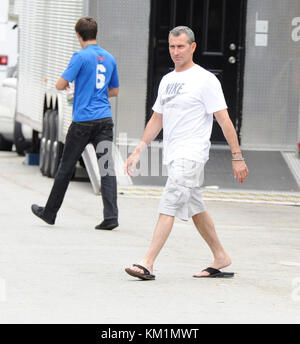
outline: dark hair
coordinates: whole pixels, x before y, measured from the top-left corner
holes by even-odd
[[[83,41],[92,40],[96,39],[97,33],[97,23],[94,18],[90,17],[83,17],[78,20],[75,26],[75,31],[80,35],[83,40]]]

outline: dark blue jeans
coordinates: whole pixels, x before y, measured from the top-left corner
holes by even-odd
[[[48,217],[55,220],[56,215],[60,208],[70,181],[75,171],[76,164],[87,144],[92,143],[96,149],[98,161],[102,158],[106,158],[106,163],[99,167],[101,178],[101,193],[104,207],[103,212],[104,219],[118,219],[117,194],[117,185],[112,154],[113,128],[113,122],[111,118],[104,118],[96,121],[80,122],[72,122],[68,130],[65,143],[62,157],[54,182],[52,189],[45,207],[44,214]],[[101,144],[104,144],[105,150],[101,151]],[[104,168],[109,166],[109,170]]]

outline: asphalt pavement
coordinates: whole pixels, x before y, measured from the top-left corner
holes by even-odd
[[[249,202],[239,198],[234,201],[207,200],[206,205],[213,219],[221,241],[234,262],[225,271],[235,271],[234,279],[196,279],[191,276],[208,266],[212,259],[210,251],[193,226],[192,221],[184,222],[176,219],[171,236],[157,260],[154,270],[156,281],[139,281],[126,274],[124,268],[140,260],[148,247],[156,223],[159,198],[125,193],[119,194],[120,227],[112,231],[96,231],[93,227],[102,220],[102,199],[94,194],[89,182],[72,181],[54,226],[49,226],[32,215],[30,208],[32,203],[44,205],[54,180],[41,176],[37,166],[24,165],[24,157],[19,157],[13,152],[0,152],[0,188],[1,192],[0,223],[0,323],[39,323],[158,324],[247,323],[300,323],[300,210],[298,205],[275,204],[271,202]]]

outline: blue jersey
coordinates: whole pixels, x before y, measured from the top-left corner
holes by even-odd
[[[96,45],[88,45],[86,48],[74,53],[67,68],[61,76],[68,81],[72,83],[75,79],[75,87],[73,103],[73,121],[75,122],[88,121],[107,117],[111,117],[111,106],[108,97],[108,88],[115,88],[119,87],[118,73],[115,58],[108,52],[95,44]]]

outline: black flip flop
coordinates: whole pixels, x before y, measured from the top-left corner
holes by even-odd
[[[234,273],[232,272],[223,272],[217,269],[216,269],[209,267],[201,271],[206,271],[210,274],[206,276],[199,276],[193,275],[193,277],[198,278],[230,278],[234,277]]]
[[[146,280],[153,280],[155,279],[155,275],[150,274],[150,272],[149,270],[142,266],[137,264],[133,264],[133,266],[137,267],[142,270],[144,271],[144,273],[140,273],[129,268],[126,268],[125,271],[130,275],[134,277],[141,278],[139,279]]]

